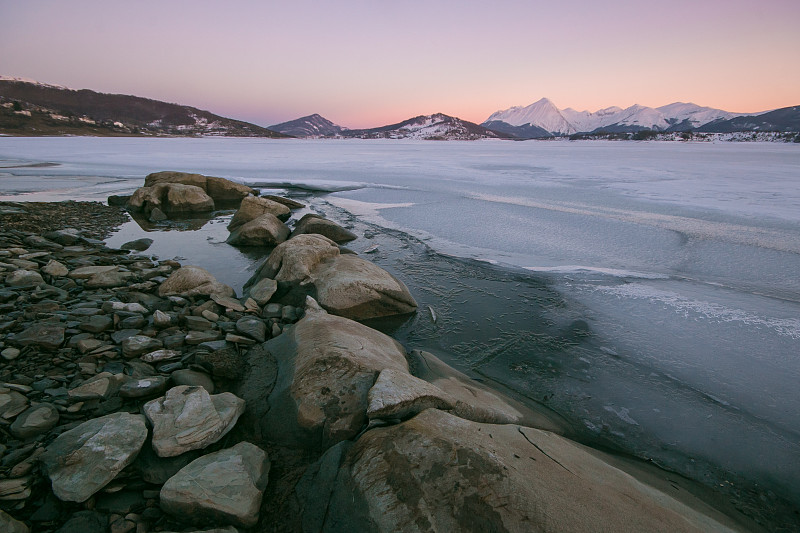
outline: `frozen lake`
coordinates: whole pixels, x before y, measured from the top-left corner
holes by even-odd
[[[389,264],[408,283],[420,304],[440,310],[436,331],[420,317],[400,332],[404,342],[418,342],[449,356],[454,363],[502,382],[568,418],[580,436],[645,457],[743,499],[764,496],[767,508],[783,498],[796,508],[800,503],[800,227],[800,146],[768,143],[500,142],[346,141],[276,141],[245,139],[180,139],[0,138],[0,194],[3,199],[104,199],[110,194],[131,193],[150,171],[179,170],[226,177],[260,187],[281,189],[286,184],[329,193],[309,199],[332,216],[358,215],[358,223],[389,228],[415,237],[441,256],[428,262],[411,247],[408,261]],[[477,260],[488,265],[448,262],[447,257]],[[207,253],[224,252],[218,241]],[[492,314],[489,320],[476,320],[484,312]]]

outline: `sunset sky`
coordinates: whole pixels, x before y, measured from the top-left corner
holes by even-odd
[[[316,112],[346,127],[372,127],[400,121],[416,115],[442,112],[480,123],[496,110],[528,104],[546,96],[561,108],[594,110],[614,105],[626,107],[635,103],[654,107],[681,100],[737,112],[752,112],[800,104],[800,0],[540,1],[405,0],[273,1],[140,0],[133,2],[74,0],[0,0],[0,73],[78,88],[135,95],[190,105],[265,126]]]

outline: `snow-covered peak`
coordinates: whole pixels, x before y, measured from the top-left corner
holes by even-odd
[[[523,126],[529,124],[543,128],[550,132],[561,134],[570,134],[576,131],[574,128],[550,100],[546,98],[543,98],[538,101],[525,107],[514,107],[493,113],[485,122],[496,121],[501,121],[514,126]]]
[[[521,126],[529,124],[540,127],[554,134],[570,134],[576,132],[590,132],[609,127],[633,130],[642,129],[665,130],[671,127],[688,121],[691,127],[699,126],[718,119],[727,119],[742,115],[707,107],[702,107],[695,104],[678,102],[657,108],[653,108],[636,104],[625,109],[615,106],[608,107],[594,112],[576,110],[570,107],[559,111],[546,97],[526,107],[517,106],[493,113],[486,122],[493,121],[501,121],[513,126]]]
[[[14,77],[10,76],[0,75],[0,81],[8,81],[13,82],[28,83],[44,87],[59,89],[69,89],[63,86],[51,84],[42,83],[32,79],[21,77]]]

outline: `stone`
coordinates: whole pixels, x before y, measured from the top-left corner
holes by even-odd
[[[182,355],[179,351],[167,349],[160,349],[145,354],[140,357],[141,360],[147,363],[156,363],[180,359]]]
[[[31,288],[45,283],[39,272],[23,269],[19,269],[8,274],[5,279],[6,285],[13,288]]]
[[[119,396],[123,398],[142,398],[156,396],[164,393],[167,387],[167,378],[163,376],[154,376],[136,379],[131,379],[125,382],[119,390]]]
[[[262,278],[269,278],[279,281],[301,284],[310,281],[312,276],[311,272],[324,260],[338,256],[340,252],[335,242],[321,235],[303,235],[293,238],[276,247],[251,279],[247,282],[246,286],[250,286]]]
[[[162,342],[158,339],[141,335],[132,335],[121,341],[123,356],[131,358],[138,357],[156,350],[163,346]]]
[[[41,458],[45,471],[51,480],[53,492],[61,501],[83,502],[105,486],[124,468],[133,461],[147,438],[148,433],[144,417],[123,412],[111,414],[90,420],[58,436],[47,448]]]
[[[215,389],[214,382],[206,373],[188,369],[181,369],[173,372],[170,376],[171,382],[176,386],[180,385],[197,386],[203,387],[209,394],[213,394]]]
[[[214,330],[209,331],[191,331],[186,335],[184,339],[186,344],[191,345],[198,345],[206,342],[213,341],[217,340],[221,338],[221,332]]]
[[[31,486],[33,483],[33,478],[29,476],[24,476],[26,477],[11,479],[0,479],[0,501],[14,502],[29,499],[32,494]]]
[[[143,407],[145,415],[153,427],[153,448],[160,457],[172,457],[191,450],[201,449],[217,441],[232,429],[245,407],[245,402],[231,393],[211,395],[202,387],[184,385],[171,388],[164,397],[148,402]]]
[[[183,215],[213,211],[215,207],[214,201],[206,192],[204,188],[193,185],[178,183],[158,183],[154,185],[142,187],[136,190],[128,201],[128,207],[134,211],[142,211],[147,215],[151,216],[153,210],[158,209],[165,213]]]
[[[68,521],[62,527],[55,532],[57,533],[106,533],[108,522],[107,516],[101,513],[94,511],[79,511],[72,514]]]
[[[85,281],[85,287],[90,289],[123,287],[128,285],[130,280],[134,277],[134,273],[125,271],[109,271],[95,274]]]
[[[290,231],[278,218],[271,214],[267,213],[260,216],[235,228],[226,241],[229,244],[237,246],[274,246],[283,242],[289,237]]]
[[[436,409],[429,409],[402,424],[369,430],[349,447],[347,443],[330,450],[296,487],[303,511],[303,530],[308,531],[574,531],[650,531],[671,532],[732,531],[698,509],[709,509],[697,500],[689,506],[690,494],[678,500],[638,480],[602,460],[602,456],[553,433],[515,425],[499,425],[474,423]]]
[[[267,484],[270,467],[270,462],[265,452],[251,443],[241,442],[233,447],[209,454],[194,461],[182,469],[165,483],[160,494],[160,502],[162,510],[177,517],[197,523],[204,524],[210,521],[221,521],[244,527],[251,527],[257,525],[262,496]]]
[[[121,250],[144,251],[148,249],[152,244],[154,242],[153,239],[147,238],[141,238],[136,240],[130,241],[123,244],[120,247]]]
[[[253,285],[249,287],[249,289],[245,291],[245,295],[251,298],[260,306],[266,305],[277,290],[277,281],[269,278],[262,278]]]
[[[241,312],[245,311],[245,309],[241,302],[231,297],[227,297],[217,294],[212,294],[210,299],[220,306],[226,309],[230,309],[234,311]]]
[[[18,349],[13,347],[9,347],[0,351],[0,355],[4,360],[9,361],[16,360],[22,352]]]
[[[117,344],[120,344],[129,338],[140,333],[140,330],[136,329],[124,329],[110,333],[110,336],[113,342]]]
[[[227,333],[225,337],[226,342],[236,344],[252,345],[258,342],[250,337],[231,333]]]
[[[195,363],[209,370],[213,376],[228,379],[237,379],[241,376],[244,359],[239,353],[237,349],[230,347],[220,349],[209,352],[200,351],[195,354]]]
[[[149,174],[145,178],[144,187],[152,187],[161,183],[175,183],[195,186],[202,188],[205,192],[207,188],[207,177],[201,174],[172,171],[161,171]]]
[[[430,408],[449,410],[455,406],[456,400],[433,385],[412,375],[389,368],[381,371],[375,383],[369,391],[368,400],[367,416],[371,419],[406,419]]]
[[[75,279],[88,279],[98,274],[119,270],[120,267],[115,265],[94,265],[90,266],[80,267],[70,271],[68,277]]]
[[[46,322],[41,322],[29,327],[14,337],[14,342],[22,346],[36,346],[45,350],[56,350],[62,345],[65,339],[65,328],[59,324]]]
[[[113,374],[109,372],[103,372],[90,378],[77,387],[68,391],[69,398],[76,400],[107,399],[115,395],[120,389],[126,378],[123,374]]]
[[[186,326],[189,330],[196,331],[208,331],[214,329],[215,324],[204,318],[190,315],[185,317]]]
[[[302,234],[317,234],[322,235],[332,240],[337,243],[342,243],[354,240],[358,237],[348,230],[331,221],[314,214],[306,214],[296,223],[291,235],[291,239]]]
[[[267,327],[263,320],[253,317],[246,316],[240,319],[236,322],[236,329],[241,333],[259,342],[264,342],[266,338]]]
[[[41,403],[31,407],[19,415],[11,425],[9,429],[14,436],[20,439],[27,439],[45,433],[57,425],[59,418],[59,412],[54,406],[48,403]]]
[[[151,222],[159,222],[164,221],[168,219],[167,215],[158,207],[154,207],[151,211],[148,220]]]
[[[237,202],[242,201],[250,195],[254,195],[258,193],[251,187],[223,178],[208,176],[206,189],[208,194],[216,201],[224,202]]]
[[[279,196],[273,195],[264,195],[262,197],[284,205],[290,209],[300,209],[305,207],[305,204],[303,204],[294,200]]]
[[[203,268],[189,265],[181,267],[170,275],[160,286],[157,293],[162,297],[174,295],[187,296],[208,295],[235,296],[234,289],[217,281],[213,275]]]
[[[65,265],[56,260],[52,259],[40,270],[44,273],[54,277],[62,277],[66,276],[70,272]]]
[[[262,197],[248,196],[243,199],[240,206],[228,226],[228,230],[232,231],[241,226],[265,214],[271,214],[280,220],[284,221],[288,219],[290,215],[290,209],[284,205]]]
[[[454,402],[451,412],[459,417],[478,422],[503,424],[514,423],[556,431],[560,431],[561,427],[558,423],[495,390],[476,381],[446,364],[428,352],[414,350],[408,355],[409,365],[413,375],[434,385]]]
[[[22,522],[15,519],[0,509],[0,531],[7,533],[29,533],[30,531],[27,525]]]
[[[174,457],[162,458],[157,455],[151,446],[144,446],[138,456],[133,466],[140,474],[145,482],[158,485],[162,485],[182,468],[201,455],[201,451],[191,451]],[[154,497],[158,498],[158,490]]]
[[[92,333],[99,333],[113,328],[113,318],[107,315],[96,315],[90,317],[79,325],[79,329]]]
[[[249,415],[259,424],[262,438],[284,445],[322,451],[337,442],[355,437],[367,423],[368,393],[382,369],[390,368],[403,372],[408,372],[405,350],[396,340],[354,321],[328,314],[317,307],[295,325],[263,345],[277,360],[278,371],[274,389],[265,402],[257,387],[263,378],[250,371],[244,376],[238,389],[248,402]],[[248,368],[257,368],[260,363],[252,360],[259,352],[251,349],[247,356]]]
[[[322,264],[315,274],[316,278],[314,282],[317,294],[317,300],[321,306],[329,312],[355,320],[360,320],[411,313],[416,310],[417,304],[405,284],[378,266],[355,255],[340,255]]]
[[[157,328],[161,329],[169,327],[172,325],[172,317],[168,314],[160,310],[156,310],[153,314],[153,325]]]
[[[127,313],[148,314],[149,310],[143,305],[137,302],[131,302],[127,303],[115,301],[108,301],[103,303],[102,310],[108,313],[121,311]]]

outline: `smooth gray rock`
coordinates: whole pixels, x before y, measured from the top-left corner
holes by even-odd
[[[31,345],[39,347],[46,350],[57,350],[65,340],[65,328],[61,325],[56,323],[40,322],[22,331],[14,337],[14,342],[22,346],[27,346]]]
[[[54,406],[48,403],[41,403],[31,407],[19,415],[11,425],[9,429],[14,436],[20,439],[25,439],[45,433],[57,425],[59,418],[59,412]]]
[[[177,386],[169,390],[165,396],[146,403],[143,408],[145,415],[153,427],[152,447],[160,457],[170,457],[179,455],[187,451],[204,448],[217,441],[232,429],[245,407],[245,401],[230,393],[224,393],[212,396],[201,386]]]
[[[116,395],[122,385],[127,379],[125,375],[121,374],[113,374],[109,372],[103,372],[90,378],[75,388],[69,390],[68,394],[71,399],[77,400],[106,399]]]
[[[436,408],[444,410],[451,410],[457,401],[446,393],[433,385],[406,372],[401,372],[394,369],[384,369],[379,375],[375,383],[369,392],[367,414],[370,419],[405,419],[415,415],[429,408]]]
[[[144,251],[148,249],[152,244],[154,242],[153,239],[147,238],[141,238],[136,240],[127,242],[121,245],[119,249],[123,250],[140,251]]]
[[[119,472],[134,460],[145,441],[148,433],[144,416],[125,413],[115,413],[90,420],[70,430],[63,433],[50,444],[41,458],[44,468],[52,483],[53,492],[61,501],[83,502],[114,479]]]
[[[228,230],[232,232],[237,228],[265,214],[271,214],[280,220],[284,221],[290,217],[290,209],[284,205],[262,197],[248,196],[242,200],[241,204],[228,226]]]
[[[7,275],[5,281],[6,285],[13,288],[31,288],[43,284],[44,281],[39,272],[24,269],[20,269],[12,272]]]
[[[553,433],[515,425],[479,424],[430,408],[404,423],[368,431],[351,446],[331,449],[300,484],[305,531],[535,531],[550,532],[625,531],[681,532],[732,531],[716,519],[726,519],[720,515],[708,516],[698,509],[714,512],[697,500],[690,507],[691,496],[684,495],[681,502],[603,461],[600,455]]]
[[[145,398],[163,394],[167,387],[168,378],[161,376],[152,376],[135,379],[130,379],[121,386],[119,390],[119,396],[125,398]]]
[[[134,275],[132,272],[122,271],[109,271],[95,274],[86,280],[85,287],[90,289],[105,288],[111,288],[127,286]]]
[[[141,335],[133,335],[126,338],[121,342],[123,355],[128,358],[139,357],[147,353],[152,352],[164,346],[161,340]]]
[[[277,281],[269,278],[263,278],[258,281],[247,290],[245,291],[245,295],[251,298],[260,306],[266,305],[277,290]]]
[[[29,533],[30,531],[27,525],[22,522],[17,520],[0,509],[0,531],[7,533]]]
[[[253,317],[246,316],[240,319],[236,322],[236,329],[241,333],[259,342],[263,342],[266,340],[267,328],[263,320]]]
[[[52,259],[40,270],[44,273],[54,277],[62,277],[66,276],[70,272],[65,265],[56,260]]]
[[[283,242],[289,237],[290,231],[276,216],[266,213],[234,229],[226,241],[229,244],[237,246],[275,246]]]
[[[258,423],[264,438],[285,445],[319,450],[328,448],[337,442],[354,437],[367,423],[368,392],[383,369],[390,368],[403,372],[408,372],[404,349],[394,339],[354,321],[328,314],[317,306],[310,305],[304,318],[281,334],[263,345],[278,361],[278,374],[274,389],[267,400],[270,407],[262,406],[263,399],[251,407],[254,413],[266,413]],[[253,382],[259,383],[260,378],[251,373],[242,380],[241,389],[248,390]]]
[[[185,296],[207,295],[216,294],[224,296],[234,296],[235,294],[232,288],[217,281],[215,277],[205,269],[195,266],[188,265],[180,268],[174,272],[159,286],[158,293],[161,297],[174,295]]]
[[[358,237],[348,230],[329,220],[325,219],[318,215],[314,214],[306,214],[296,224],[291,236],[293,238],[302,234],[317,234],[322,235],[338,243],[342,243],[354,240]]]
[[[267,485],[270,463],[266,453],[255,445],[245,442],[241,442],[231,448],[212,453],[197,459],[182,469],[165,483],[160,494],[161,508],[167,513],[201,524],[211,521],[222,521],[245,527],[251,527],[257,524],[262,495]]]
[[[0,415],[3,419],[10,420],[27,409],[28,405],[27,397],[16,391],[4,387],[0,387]]]

